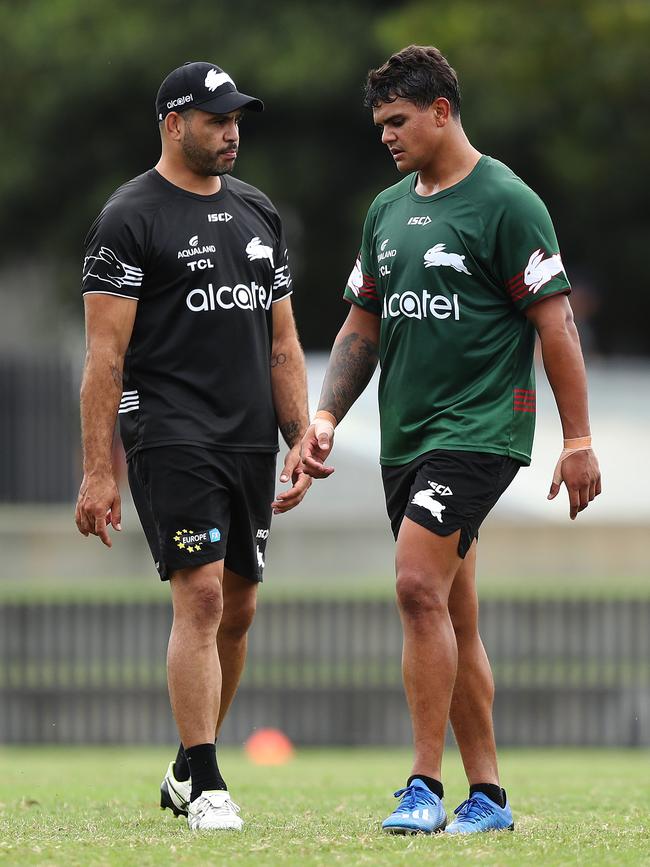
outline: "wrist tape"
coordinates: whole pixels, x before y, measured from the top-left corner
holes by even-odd
[[[314,423],[318,420],[325,421],[329,422],[332,426],[333,431],[337,424],[336,417],[331,413],[324,409],[319,409],[314,418]]]
[[[578,451],[582,451],[591,449],[591,445],[592,439],[590,435],[585,437],[571,438],[564,439],[564,446],[556,465],[553,476],[553,483],[560,485],[562,478],[561,465],[566,458]]]

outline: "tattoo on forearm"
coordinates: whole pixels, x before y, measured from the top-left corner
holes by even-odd
[[[295,420],[280,423],[280,429],[283,437],[289,448],[293,447],[301,436],[304,426]]]
[[[285,353],[279,353],[271,356],[271,361],[270,365],[272,368],[286,363],[287,361],[287,357]]]
[[[332,413],[339,421],[343,418],[359,395],[363,392],[371,378],[378,361],[378,345],[355,332],[347,335],[333,348],[321,394],[319,409]]]
[[[119,368],[112,364],[110,368],[112,377],[115,384],[118,388],[122,389],[123,381],[123,376],[122,372]]]

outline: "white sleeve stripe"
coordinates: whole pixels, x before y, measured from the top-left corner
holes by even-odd
[[[110,295],[113,296],[126,298],[132,300],[138,301],[138,298],[133,296],[114,292],[103,291],[97,290],[87,290],[82,292],[83,295],[90,294]]]
[[[293,281],[290,275],[284,275],[286,276],[276,278],[273,285],[273,290],[281,288],[286,286],[287,287],[291,285]]]
[[[130,395],[137,395],[137,390],[126,390],[122,392],[122,398],[123,398]]]
[[[278,298],[274,298],[272,302],[273,303],[279,302],[279,301],[283,300],[293,294],[293,290],[292,290]]]

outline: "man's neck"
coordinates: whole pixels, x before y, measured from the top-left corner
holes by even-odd
[[[178,163],[170,159],[163,154],[155,167],[156,171],[169,182],[182,189],[195,194],[208,196],[218,193],[221,189],[221,180],[219,176],[208,176],[198,175],[191,171],[186,165]]]
[[[417,194],[424,196],[430,196],[442,191],[458,183],[470,174],[475,167],[481,157],[481,153],[472,146],[461,127],[457,133],[450,137],[447,142],[440,146],[431,162],[419,169],[415,190]]]

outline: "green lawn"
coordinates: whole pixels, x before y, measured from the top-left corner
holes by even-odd
[[[391,810],[391,789],[401,786],[409,768],[409,752],[394,750],[301,750],[291,763],[278,769],[252,766],[239,750],[222,750],[221,767],[246,822],[244,832],[191,835],[184,821],[157,809],[157,787],[172,750],[124,748],[4,748],[0,750],[0,865],[234,865],[412,865],[420,863],[502,865],[633,865],[650,864],[649,753],[626,751],[503,751],[502,777],[511,794],[516,831],[468,838],[424,837],[393,838],[381,835],[378,822]],[[465,784],[458,756],[451,752],[445,768],[448,811],[465,797]]]

